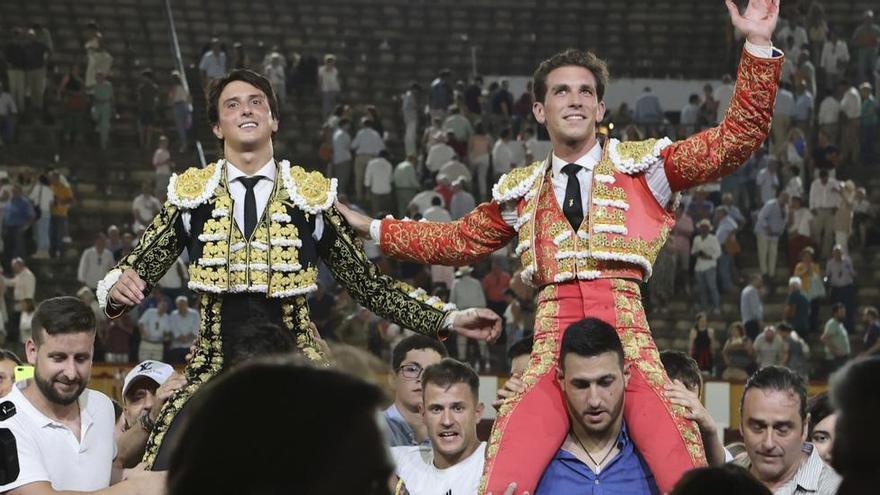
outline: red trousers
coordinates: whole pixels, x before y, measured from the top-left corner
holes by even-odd
[[[480,493],[502,494],[510,482],[517,482],[517,494],[526,491],[532,494],[545,469],[562,443],[569,429],[569,420],[562,392],[556,379],[556,372],[562,336],[568,325],[587,317],[599,318],[615,326],[621,339],[631,375],[625,394],[624,415],[631,437],[651,469],[661,492],[668,492],[686,471],[706,464],[702,440],[696,425],[682,417],[682,408],[671,406],[663,396],[663,386],[668,380],[659,359],[659,355],[650,333],[641,301],[640,289],[636,282],[617,279],[601,279],[590,281],[574,281],[545,287],[539,292],[535,329],[535,340],[529,366],[523,377],[526,387],[524,392],[508,400],[502,405],[490,436],[484,473]]]

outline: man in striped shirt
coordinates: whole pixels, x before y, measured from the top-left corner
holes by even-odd
[[[740,407],[741,423],[740,427],[748,456],[733,462],[746,468],[776,495],[834,495],[842,479],[831,467],[825,464],[812,444],[806,441],[810,418],[806,411],[806,385],[802,377],[787,368],[779,366],[768,366],[754,373],[746,384]]]

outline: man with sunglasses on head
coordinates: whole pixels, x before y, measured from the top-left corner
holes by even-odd
[[[416,446],[430,443],[426,427],[422,418],[421,411],[423,404],[421,377],[425,368],[439,362],[448,355],[446,348],[441,342],[421,335],[412,335],[400,341],[392,350],[392,368],[394,373],[390,378],[395,391],[395,401],[383,414],[388,426],[390,446]]]

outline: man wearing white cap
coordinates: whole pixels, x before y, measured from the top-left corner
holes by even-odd
[[[118,441],[118,460],[126,468],[135,466],[143,456],[148,437],[163,405],[172,394],[186,383],[185,377],[175,371],[171,365],[155,360],[145,360],[130,370],[124,380],[122,392],[123,400],[123,415],[126,429]]]
[[[721,254],[720,244],[716,236],[711,233],[712,223],[707,219],[703,219],[697,225],[699,232],[692,242],[692,253],[697,259],[694,270],[698,289],[700,306],[703,311],[711,311],[714,316],[720,314],[720,298],[717,285],[716,273],[717,261]]]

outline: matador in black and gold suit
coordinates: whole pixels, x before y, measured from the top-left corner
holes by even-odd
[[[317,260],[322,259],[338,281],[356,300],[375,313],[406,328],[439,338],[447,331],[446,318],[454,308],[424,292],[384,275],[366,258],[360,242],[333,205],[336,199],[336,181],[285,162],[275,162],[273,191],[249,239],[245,237],[233,216],[233,201],[227,181],[227,163],[222,160],[201,169],[192,168],[170,179],[167,203],[146,230],[136,248],[117,265],[98,285],[98,300],[110,318],[118,317],[128,309],[109,298],[110,291],[124,270],[131,268],[147,283],[147,291],[158,282],[184,249],[189,251],[190,288],[198,294],[201,320],[200,334],[195,352],[185,371],[187,383],[166,402],[148,440],[144,460],[148,468],[152,466],[169,425],[191,395],[223,368],[222,339],[244,322],[260,319],[271,321],[294,333],[298,348],[309,360],[326,361],[309,326],[308,294],[317,289]]]

